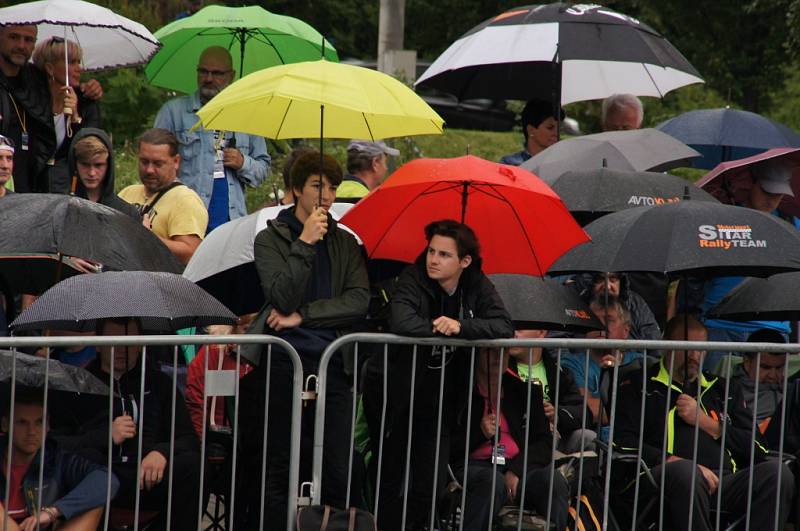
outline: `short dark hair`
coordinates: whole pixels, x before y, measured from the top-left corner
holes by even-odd
[[[358,150],[347,150],[347,171],[352,174],[364,171],[370,170],[374,159],[382,155],[371,155]]]
[[[290,171],[291,185],[292,191],[297,190],[302,190],[311,175],[321,175],[327,178],[332,185],[338,185],[342,182],[343,176],[341,167],[336,159],[327,154],[322,154],[322,162],[320,159],[320,153],[315,150],[300,155],[293,163]]]
[[[165,145],[169,146],[169,154],[173,157],[178,154],[178,149],[179,143],[177,138],[174,133],[166,129],[158,128],[154,128],[146,131],[138,138],[137,149],[144,143],[154,145]]]
[[[705,326],[694,314],[688,314],[682,313],[676,315],[667,322],[663,335],[663,339],[671,339],[677,337],[683,337],[685,340],[684,330],[688,331],[693,329],[698,330],[706,330]]]
[[[762,328],[755,331],[750,334],[747,339],[747,343],[774,343],[783,344],[787,343],[786,337],[780,332],[774,329],[766,329]],[[758,353],[755,351],[751,351],[743,353],[745,356],[753,357]],[[768,354],[777,355],[785,355],[785,353],[775,352],[771,352]]]
[[[558,121],[563,121],[565,114],[563,109],[560,109],[560,120],[554,105],[550,102],[535,98],[528,101],[522,111],[521,116],[521,122],[522,128],[526,141],[528,136],[527,129],[527,125],[531,125],[536,128],[540,126],[542,122],[551,117]]]
[[[285,159],[282,171],[282,176],[284,185],[284,189],[288,194],[291,190],[291,170],[296,160],[303,154],[316,151],[312,147],[305,145],[301,145],[291,150]]]
[[[460,259],[468,255],[472,258],[473,262],[479,262],[481,258],[480,255],[480,245],[477,237],[472,229],[465,224],[450,219],[446,219],[432,222],[425,227],[425,237],[429,244],[435,235],[452,238],[456,243],[457,252]]]

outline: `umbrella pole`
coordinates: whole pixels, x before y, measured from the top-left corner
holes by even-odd
[[[239,39],[240,47],[240,60],[239,79],[243,78],[243,66],[245,53],[246,35],[246,30],[243,28],[237,28],[237,35]]]
[[[558,45],[557,43],[553,61],[551,62],[552,68],[552,100],[557,126],[556,133],[557,131],[557,141],[560,141],[561,121],[561,106],[560,99],[558,67],[559,53]]]
[[[55,283],[58,283],[61,279],[62,270],[63,264],[63,257],[62,253],[59,252],[57,255],[58,259],[58,263],[56,272]]]
[[[320,142],[319,140],[320,162],[319,177],[320,181],[318,203],[319,207],[322,203],[322,195],[323,189],[322,175],[324,164],[323,146],[324,130],[324,105],[320,105]]]
[[[461,222],[463,225],[465,222],[466,210],[467,206],[468,192],[468,183],[463,183],[462,196]]]

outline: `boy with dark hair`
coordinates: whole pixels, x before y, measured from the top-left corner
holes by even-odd
[[[397,334],[418,337],[454,337],[466,339],[511,338],[514,332],[511,319],[493,285],[481,269],[480,245],[472,228],[452,220],[441,220],[430,224],[424,229],[428,244],[416,261],[401,274],[391,305],[390,329]],[[447,481],[446,467],[449,460],[450,432],[459,409],[466,402],[463,394],[468,387],[469,356],[448,347],[418,348],[415,375],[412,450],[414,457],[411,463],[407,520],[411,527],[421,527],[427,523],[432,499]],[[384,456],[379,510],[380,528],[398,529],[401,522],[404,468],[406,453],[412,359],[410,349],[393,356],[389,371],[388,421],[384,436]],[[365,409],[371,410],[370,435],[375,449],[380,441],[380,414],[382,391],[374,388],[369,392],[365,383]],[[443,396],[438,468],[434,464],[436,460],[436,439],[440,391]],[[446,366],[444,388],[440,390],[440,384]],[[369,385],[382,385],[382,381],[370,381]],[[437,487],[434,493],[434,473]]]
[[[59,528],[86,531],[97,529],[105,505],[108,480],[108,469],[82,457],[62,451],[54,440],[46,439],[43,479],[39,485],[39,468],[42,462],[41,451],[42,435],[48,431],[49,423],[44,415],[42,391],[35,389],[21,389],[16,392],[12,420],[7,413],[2,416],[2,431],[8,435],[13,420],[11,463],[6,463],[7,449],[2,449],[3,462],[0,477],[0,491],[5,492],[7,482],[9,487],[8,530],[15,531],[21,529],[53,528],[60,524]],[[111,498],[115,496],[119,486],[118,478],[111,476]],[[5,509],[0,503],[0,522],[5,518]],[[7,436],[3,441],[3,446],[9,442]],[[9,467],[11,472],[9,481],[7,474]],[[41,492],[41,500],[36,499]]]
[[[295,205],[283,210],[256,236],[254,254],[265,302],[253,326],[287,340],[299,353],[305,375],[317,374],[321,354],[330,343],[366,316],[369,299],[369,286],[363,255],[354,237],[340,228],[328,212],[336,197],[336,189],[342,178],[342,169],[333,157],[310,151],[298,157],[291,169],[291,182]],[[252,470],[259,470],[264,425],[264,394],[267,380],[266,359],[256,360],[258,367],[241,381],[242,423],[246,447],[242,453],[253,460],[243,459],[241,474],[253,476],[252,488],[248,489],[248,512],[253,518],[241,525],[251,530],[257,526],[262,498],[266,506],[267,520],[274,529],[284,528],[289,509],[287,495],[289,487],[290,417],[292,394],[293,367],[285,353],[275,348],[271,360],[268,431],[267,484],[265,496],[260,495],[260,474],[252,474]],[[346,502],[351,396],[350,360],[338,355],[331,359],[327,373],[325,444],[323,452],[322,503],[344,508]],[[303,409],[301,437],[301,481],[310,480],[314,418],[314,408]]]

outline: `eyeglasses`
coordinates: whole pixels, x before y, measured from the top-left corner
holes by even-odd
[[[208,77],[210,76],[218,80],[222,79],[232,71],[230,70],[208,70],[204,68],[198,67],[197,72],[198,76],[203,77]]]

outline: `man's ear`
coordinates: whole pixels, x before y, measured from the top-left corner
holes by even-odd
[[[472,262],[472,256],[470,255],[466,255],[460,260],[460,264],[463,270],[464,269],[465,269],[469,267],[469,266]]]

